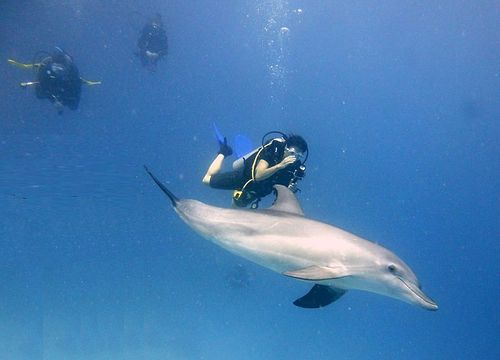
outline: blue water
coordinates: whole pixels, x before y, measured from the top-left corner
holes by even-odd
[[[499,275],[500,73],[500,8],[497,1],[432,1],[410,2],[380,1],[142,1],[42,1],[4,1],[0,3],[0,261],[0,359],[500,359],[498,302],[500,293]],[[299,197],[307,215],[342,227],[391,249],[413,268],[427,293],[439,303],[439,310],[432,313],[399,301],[366,292],[351,291],[338,302],[316,311],[293,307],[292,301],[308,292],[309,285],[279,275],[230,254],[197,236],[180,221],[141,167],[146,163],[180,197],[195,198],[214,205],[230,206],[230,193],[205,188],[200,181],[217,148],[212,122],[231,140],[240,133],[259,143],[262,135],[271,129],[299,133],[309,141],[308,172]],[[58,115],[49,102],[36,99],[32,89],[21,90],[17,83],[32,80],[32,73],[6,64],[7,57],[29,62],[36,51],[50,49],[59,45],[74,57],[83,77],[104,82],[100,86],[84,87],[79,110]],[[153,74],[142,68],[133,53],[144,19],[157,11],[163,15],[169,37],[170,53]]]

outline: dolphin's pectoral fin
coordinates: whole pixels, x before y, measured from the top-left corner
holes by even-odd
[[[282,185],[273,185],[277,192],[277,196],[275,201],[270,208],[270,210],[285,212],[301,216],[304,216],[304,213],[296,197],[292,191],[286,187]]]
[[[296,270],[291,271],[287,271],[283,273],[284,275],[303,280],[318,281],[322,280],[326,280],[344,277],[351,275],[345,268],[341,267],[336,268],[330,267],[320,266],[314,265],[308,267]]]
[[[293,304],[299,307],[306,308],[318,308],[326,306],[337,300],[347,292],[344,290],[323,285],[315,284],[308,293],[304,296],[294,301]]]

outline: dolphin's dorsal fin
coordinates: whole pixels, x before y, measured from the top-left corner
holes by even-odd
[[[316,281],[327,280],[344,277],[351,275],[349,271],[343,267],[331,267],[323,266],[314,265],[296,270],[288,271],[282,273],[287,276],[303,280]]]
[[[149,170],[144,164],[144,169],[163,192],[168,196],[171,201],[173,207],[176,207],[179,200],[163,183],[161,183],[159,179],[149,171]]]
[[[269,208],[272,210],[290,213],[297,215],[304,216],[303,210],[301,206],[293,192],[286,187],[282,185],[273,185],[277,192],[277,196],[274,204]]]

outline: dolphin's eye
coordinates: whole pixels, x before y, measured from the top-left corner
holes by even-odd
[[[390,264],[389,266],[388,264],[388,269],[391,273],[395,272],[396,268],[394,264]]]

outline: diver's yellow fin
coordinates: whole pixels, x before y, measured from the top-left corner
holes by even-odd
[[[30,86],[36,85],[40,83],[37,81],[33,81],[31,82],[22,82],[21,81],[20,86],[24,88]]]
[[[85,79],[81,77],[80,76],[81,81],[85,84],[90,86],[95,85],[99,85],[103,82],[99,81],[93,81]]]
[[[11,64],[18,67],[25,69],[30,69],[34,67],[38,67],[42,64],[38,63],[30,64],[18,62],[12,59],[8,59],[7,62]]]

